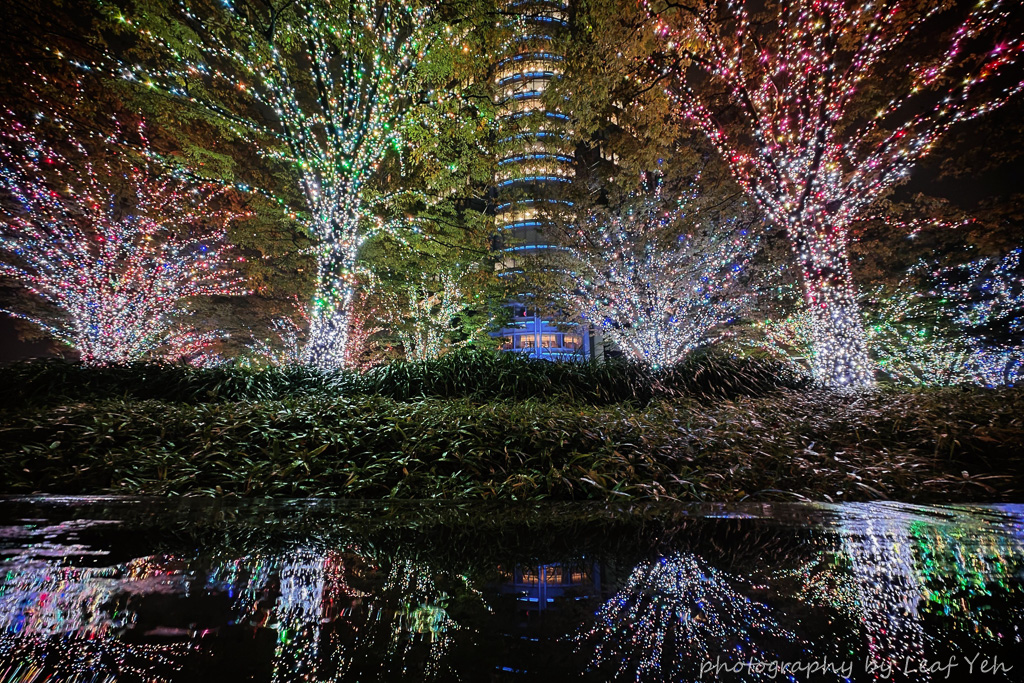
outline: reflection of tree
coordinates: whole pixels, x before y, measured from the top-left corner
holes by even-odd
[[[798,597],[807,604],[826,607],[853,620],[859,620],[858,586],[850,572],[849,559],[838,544],[831,548],[820,549],[806,562],[794,569],[780,572],[773,575],[774,580],[796,579],[799,583]]]
[[[676,680],[686,676],[697,677],[701,664],[721,658],[722,662],[775,659],[766,653],[794,636],[779,626],[766,606],[747,597],[733,587],[739,580],[708,565],[696,555],[677,553],[653,562],[644,562],[635,567],[623,588],[598,611],[596,623],[576,638],[580,644],[596,640],[591,667],[615,667],[615,677],[631,674],[635,665],[635,680],[667,679]]]
[[[839,525],[843,547],[851,562],[850,569],[856,589],[858,615],[868,642],[868,657],[877,664],[888,663],[898,669],[908,656],[916,661],[925,656],[925,635],[918,610],[922,589],[919,575],[916,570],[909,530],[910,517],[893,508],[886,508],[844,511]]]
[[[1024,565],[1024,547],[1019,538],[1002,533],[983,514],[959,515],[954,523],[935,525],[914,523],[911,527],[914,549],[919,562],[922,592],[921,613],[937,620],[956,634],[951,639],[961,645],[968,639],[978,641],[1001,641],[1005,639],[1020,642],[1023,634],[1016,629],[1008,629],[1005,625],[1020,623],[1024,617],[1021,610],[1022,590],[1018,576]]]
[[[153,644],[130,642],[123,637],[134,626],[136,615],[130,603],[132,595],[157,590],[156,577],[163,574],[168,560],[161,558],[142,558],[111,567],[79,568],[35,559],[17,558],[3,566],[3,581],[0,586],[0,661],[9,667],[0,672],[1,680],[48,680],[57,681],[86,680],[114,680],[121,676],[145,675],[145,680],[159,683],[170,680],[194,646],[190,643]],[[161,576],[157,583],[166,587],[169,577]],[[180,583],[172,575],[170,583]]]
[[[942,517],[927,515],[906,506],[849,506],[841,512],[838,536],[824,539],[813,557],[795,570],[774,574],[774,580],[796,579],[800,586],[796,595],[808,605],[823,606],[860,624],[869,659],[879,667],[890,664],[897,670],[922,656],[935,661],[941,648],[964,651],[966,639],[988,642],[1021,637],[1004,625],[1020,622],[1021,587],[1016,577],[1024,562],[1024,545],[983,510],[945,510]],[[944,638],[936,638],[926,624],[938,625]]]
[[[304,549],[296,552],[281,563],[279,576],[280,590],[275,612],[278,637],[274,660],[274,681],[289,680],[315,680],[320,658],[319,646],[326,578],[326,556]]]
[[[427,566],[407,560],[394,560],[385,574],[371,560],[354,553],[336,553],[302,549],[277,558],[251,557],[252,566],[233,561],[217,566],[208,585],[224,584],[239,587],[235,608],[241,615],[259,613],[258,603],[268,596],[267,588],[275,573],[280,587],[271,614],[272,623],[279,635],[274,656],[274,681],[333,680],[344,677],[360,680],[414,677],[425,679],[437,678],[458,626],[445,610],[449,596],[434,583],[438,575]],[[353,582],[367,589],[354,588]]]
[[[392,564],[383,589],[373,599],[366,626],[369,637],[360,643],[360,649],[375,645],[382,640],[387,643],[386,664],[392,674],[406,676],[411,662],[422,661],[424,678],[434,678],[440,673],[442,660],[454,641],[454,633],[459,627],[446,611],[449,596],[438,588],[427,567],[403,559]]]

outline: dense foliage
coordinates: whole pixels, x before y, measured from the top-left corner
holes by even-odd
[[[3,492],[103,493],[427,498],[606,499],[620,496],[692,500],[813,499],[1005,500],[1019,494],[1024,471],[1024,393],[1019,389],[889,389],[859,395],[810,389],[775,361],[704,353],[661,373],[633,363],[549,363],[490,353],[462,351],[428,362],[397,362],[365,372],[318,372],[299,366],[262,370],[146,364],[97,368],[57,361],[17,364],[0,369],[0,470]]]

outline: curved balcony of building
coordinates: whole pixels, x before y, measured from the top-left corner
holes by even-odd
[[[572,203],[564,200],[531,198],[499,205],[495,210],[495,224],[499,231],[504,230],[516,230],[522,227],[536,227],[540,229],[553,225],[559,213],[571,210]]]
[[[555,0],[514,0],[510,2],[502,3],[502,10],[513,19],[523,19],[535,21],[567,25],[569,17],[569,4]]]
[[[548,198],[542,197],[531,197],[531,198],[519,200],[515,202],[506,202],[495,206],[495,214],[499,215],[505,212],[513,210],[520,210],[526,207],[533,207],[535,210],[546,205],[554,206],[559,205],[563,206],[569,209],[574,206],[573,202],[559,197],[552,197]]]
[[[513,54],[498,61],[495,67],[493,77],[495,82],[500,84],[505,79],[530,72],[542,72],[549,71],[553,73],[562,73],[564,64],[564,57],[555,53],[543,51],[529,50],[525,51],[518,51]]]
[[[513,31],[521,35],[546,35],[567,30],[569,26],[568,17],[566,13],[560,10],[547,9],[543,8],[533,12],[520,14],[506,18],[502,24],[505,28]]]
[[[521,111],[499,112],[497,121],[503,126],[516,125],[515,131],[519,133],[542,132],[550,132],[554,134],[568,136],[572,135],[572,129],[568,127],[570,120],[569,116],[560,112],[547,111],[542,107]],[[532,126],[528,129],[524,127],[528,125]]]
[[[496,187],[500,190],[509,190],[516,189],[521,190],[531,186],[551,184],[555,183],[568,184],[573,181],[574,171],[568,170],[561,173],[551,172],[538,172],[525,175],[518,175],[500,180],[496,183]]]
[[[575,148],[570,136],[563,127],[557,130],[539,129],[520,130],[495,141],[494,145],[497,150],[535,150],[539,151],[544,150],[548,151],[555,150],[572,155]]]
[[[545,152],[528,151],[498,160],[499,172],[499,178],[504,173],[511,173],[518,169],[522,169],[524,174],[535,172],[540,168],[548,168],[570,166],[575,163],[574,157],[567,155]]]
[[[537,234],[528,231],[521,235],[505,235],[498,250],[501,255],[495,265],[495,271],[499,277],[508,278],[525,273],[544,273],[563,274],[567,273],[566,260],[572,258],[572,251],[567,247],[552,243],[542,236],[538,238]]]

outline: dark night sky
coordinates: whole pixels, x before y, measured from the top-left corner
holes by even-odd
[[[37,357],[46,357],[55,355],[50,344],[44,341],[32,342],[25,342],[18,339],[14,319],[9,315],[0,313],[0,363],[3,363]]]

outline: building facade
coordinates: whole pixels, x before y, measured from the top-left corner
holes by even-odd
[[[593,357],[597,346],[588,326],[560,322],[541,312],[530,290],[531,277],[546,268],[547,255],[559,248],[556,229],[548,217],[560,205],[571,206],[565,191],[574,178],[576,161],[568,114],[544,101],[545,90],[563,73],[564,58],[555,47],[558,37],[568,30],[569,5],[561,0],[511,0],[503,5],[509,34],[494,70],[499,125],[498,168],[494,192],[497,237],[502,256],[496,267],[501,277],[516,278],[517,296],[509,304],[513,315],[510,325],[494,334],[501,339],[500,349],[549,360]]]

